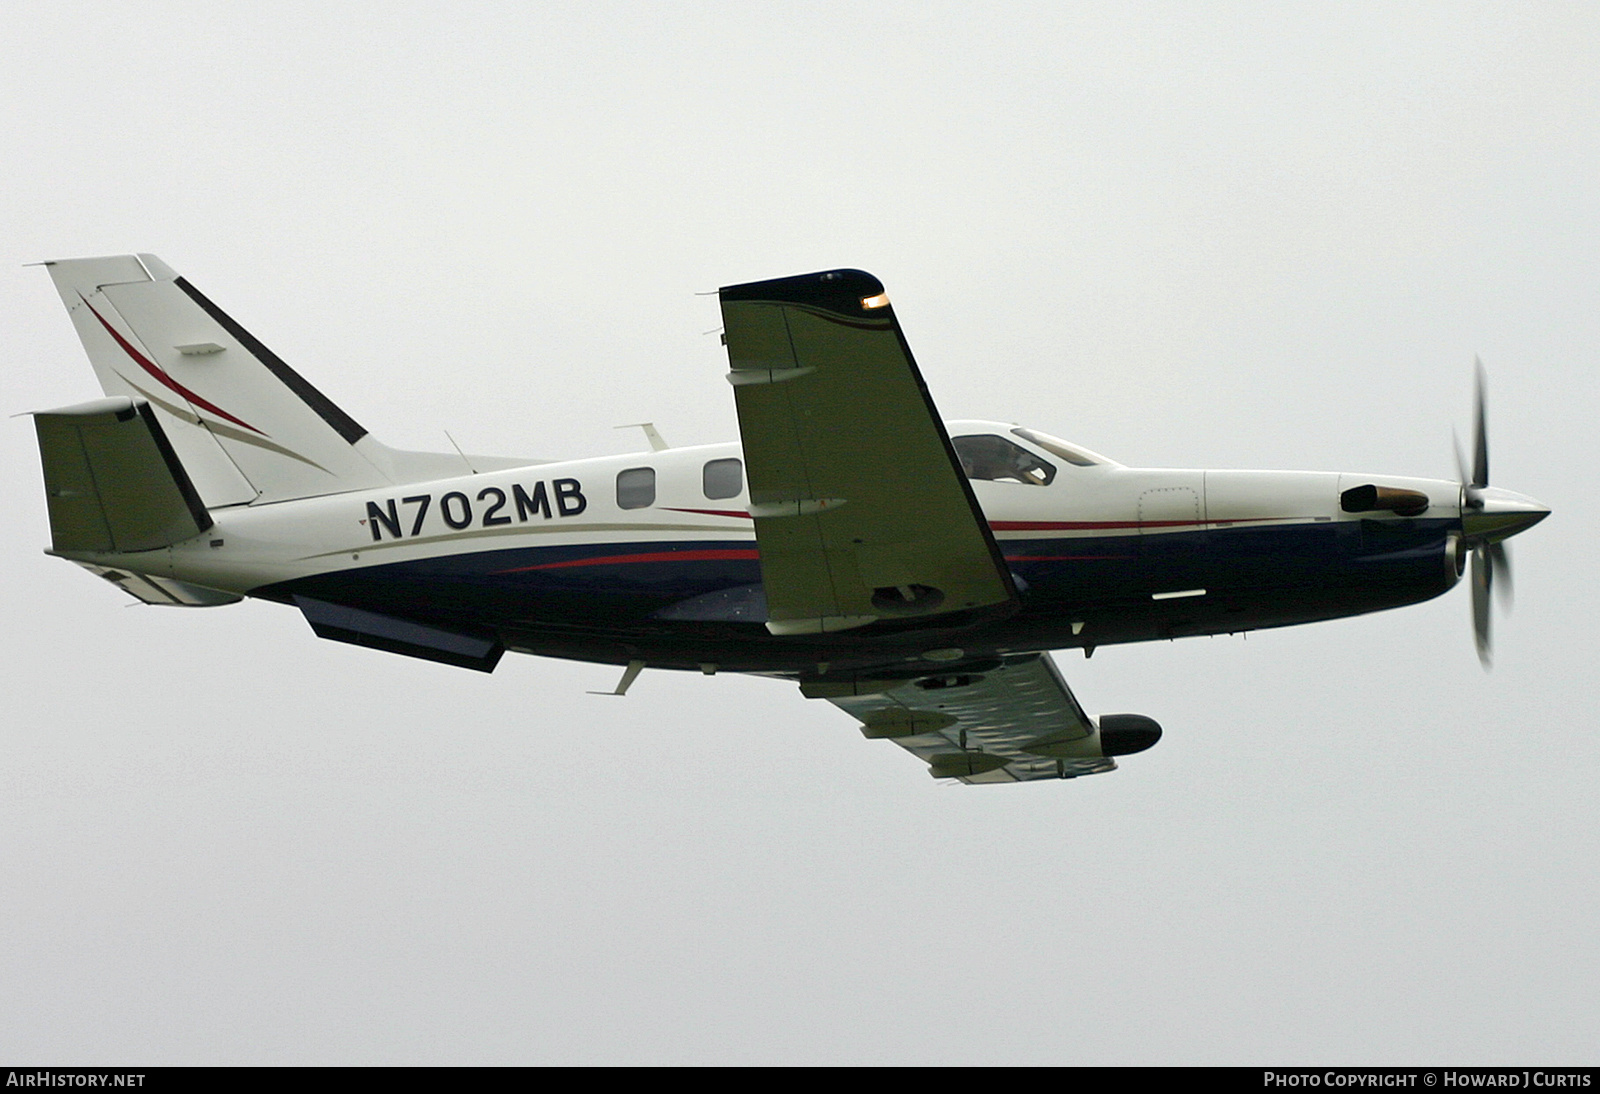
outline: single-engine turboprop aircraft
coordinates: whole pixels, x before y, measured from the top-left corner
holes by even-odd
[[[209,606],[257,596],[299,608],[317,636],[490,672],[506,650],[621,665],[620,695],[644,667],[782,676],[858,718],[865,737],[891,740],[927,762],[932,775],[980,784],[1097,774],[1160,739],[1160,726],[1142,715],[1086,716],[1045,651],[1294,625],[1418,603],[1447,591],[1470,562],[1479,651],[1488,657],[1490,583],[1509,579],[1503,541],[1548,515],[1537,501],[1490,486],[1480,381],[1473,465],[1455,481],[1364,474],[1133,469],[1028,427],[939,418],[880,282],[862,271],[839,270],[722,288],[720,298],[741,442],[671,449],[647,426],[652,452],[554,463],[399,451],[382,444],[159,258],[141,254],[46,263],[108,398],[35,414],[53,539],[51,549],[151,604]]]

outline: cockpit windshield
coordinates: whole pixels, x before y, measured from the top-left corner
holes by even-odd
[[[1084,467],[1095,466],[1108,462],[1092,453],[1068,442],[1027,428],[1018,427],[1011,430],[1013,434],[1076,466]]]

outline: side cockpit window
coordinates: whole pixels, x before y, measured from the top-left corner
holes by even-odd
[[[618,507],[625,510],[646,508],[654,504],[656,493],[656,474],[654,468],[644,467],[623,470],[618,474],[616,484],[616,494]]]
[[[706,498],[714,500],[732,498],[740,494],[743,484],[741,460],[735,458],[711,460],[703,466],[703,491]]]
[[[1055,466],[1004,437],[992,434],[978,434],[951,438],[964,473],[969,479],[1041,486],[1049,484],[1057,474]]]

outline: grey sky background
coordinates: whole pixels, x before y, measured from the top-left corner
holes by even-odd
[[[257,603],[201,612],[126,606],[116,590],[40,553],[49,536],[30,421],[4,429],[5,726],[0,732],[0,1059],[36,1063],[1594,1063],[1599,1025],[1595,521],[1600,143],[1600,16],[1584,4],[913,4],[265,5],[64,3],[31,5],[0,40],[0,246],[7,414],[78,402],[100,393],[46,275],[24,261],[155,251],[389,444],[550,457],[626,452],[642,439],[614,425],[651,419],[677,445],[736,437],[713,290],[724,284],[849,264],[882,277],[943,414],[1022,421],[1139,466],[1302,468],[1451,476],[1451,427],[1467,432],[1474,353],[1489,366],[1493,483],[1541,498],[1555,515],[1513,545],[1518,605],[1499,625],[1495,671],[1477,668],[1465,587],[1426,605],[1356,620],[1059,657],[1086,708],[1154,715],[1167,738],[1108,777],[1004,788],[943,787],[907,756],[781,681],[646,673],[622,701],[583,694],[615,683],[612,668],[508,657],[491,677],[316,640],[296,612]]]

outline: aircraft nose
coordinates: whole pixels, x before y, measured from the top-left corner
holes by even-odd
[[[1506,539],[1531,527],[1549,515],[1550,509],[1532,498],[1510,491],[1497,488],[1469,486],[1463,489],[1462,512],[1462,531],[1468,539],[1476,542],[1493,543]]]

